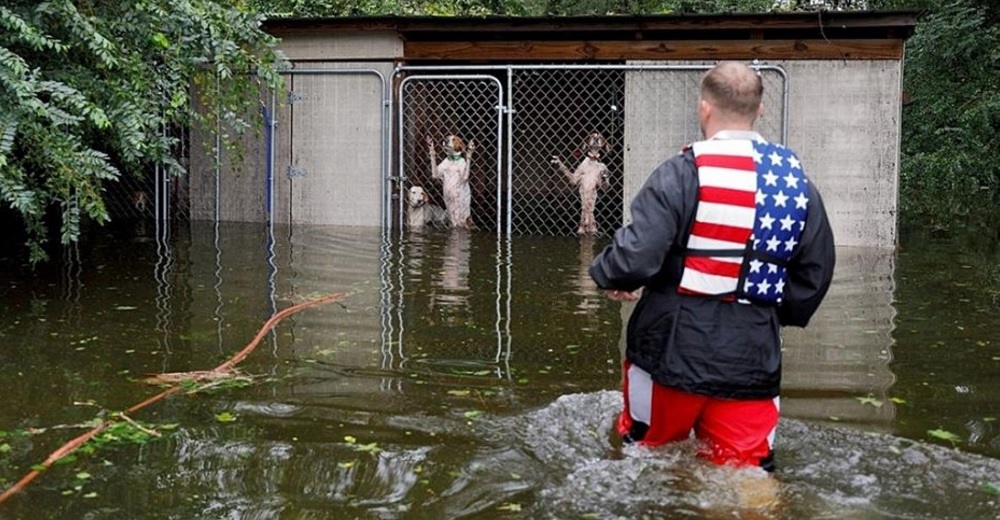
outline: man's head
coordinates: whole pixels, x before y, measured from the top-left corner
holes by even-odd
[[[722,62],[705,73],[701,80],[698,113],[702,131],[705,137],[710,137],[720,130],[749,130],[763,111],[762,99],[763,84],[759,75],[747,66],[738,62]]]

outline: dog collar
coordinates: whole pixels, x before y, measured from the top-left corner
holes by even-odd
[[[462,158],[462,156],[459,152],[454,154],[446,154],[448,159],[454,161],[456,161]]]

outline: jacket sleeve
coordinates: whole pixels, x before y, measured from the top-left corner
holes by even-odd
[[[683,155],[678,155],[659,166],[649,177],[636,195],[631,205],[632,222],[616,231],[612,241],[593,261],[589,269],[590,276],[600,288],[633,291],[645,285],[662,267],[665,257],[676,237],[684,216],[686,196],[691,187],[686,185],[684,171],[694,169],[687,165]]]
[[[836,260],[834,238],[819,190],[810,182],[810,196],[806,224],[801,240],[800,248],[789,264],[788,271],[788,285],[785,290],[783,300],[778,309],[779,323],[784,326],[805,327],[818,308],[826,294],[832,281]]]

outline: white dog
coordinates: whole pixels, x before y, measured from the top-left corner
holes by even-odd
[[[592,132],[583,143],[583,147],[586,151],[586,156],[573,172],[557,156],[553,156],[552,161],[566,176],[571,185],[578,186],[581,202],[581,214],[577,234],[596,234],[598,230],[594,213],[598,191],[606,185],[608,176],[608,167],[600,160],[602,151],[610,151],[610,146],[606,139],[598,132]]]
[[[427,141],[431,172],[431,178],[443,181],[442,189],[445,205],[451,227],[456,228],[472,228],[471,211],[471,194],[469,182],[471,164],[475,146],[474,141],[470,141],[467,147],[459,137],[452,135],[448,135],[443,139],[441,146],[446,155],[445,159],[438,164],[437,155],[433,139],[428,136]]]
[[[408,207],[407,220],[409,229],[413,229],[417,230],[422,229],[427,225],[444,228],[447,227],[448,217],[445,211],[440,207],[430,203],[429,197],[424,189],[419,186],[412,186],[407,193],[407,201]]]

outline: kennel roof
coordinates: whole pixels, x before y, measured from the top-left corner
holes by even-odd
[[[913,35],[920,11],[839,12],[813,11],[753,14],[541,17],[402,17],[398,16],[274,19],[265,22],[265,30],[281,38],[394,33],[402,43],[402,56],[394,57],[407,60],[500,61],[570,60],[574,61],[740,59],[902,59],[904,40]]]

